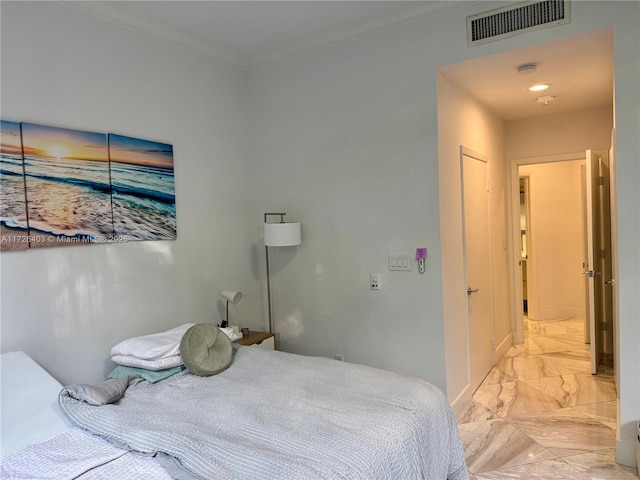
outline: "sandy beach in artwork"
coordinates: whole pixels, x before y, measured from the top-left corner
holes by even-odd
[[[29,247],[27,230],[21,229],[13,229],[0,224],[0,251],[14,251],[27,249]]]
[[[0,224],[0,251],[18,251],[28,249],[29,247],[34,248],[55,247],[77,245],[82,245],[94,243],[101,243],[92,240],[87,237],[75,237],[57,236],[34,230],[29,234],[26,230],[17,228],[11,228]]]

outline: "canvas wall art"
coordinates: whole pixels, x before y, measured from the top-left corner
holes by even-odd
[[[27,123],[22,123],[23,157],[25,176],[29,233],[32,248],[96,242],[113,235],[107,138],[105,134],[52,127]]]
[[[173,154],[173,145],[119,135],[68,129],[35,124],[2,121],[0,191],[2,236],[0,240],[3,250],[10,250],[98,243],[123,243],[135,240],[173,240],[177,238]]]
[[[25,191],[20,124],[16,122],[0,121],[0,250],[23,250],[29,248],[28,228]]]
[[[109,152],[111,164],[111,182],[113,205],[113,217],[116,236],[127,235],[136,240],[172,240],[176,238],[176,222],[173,150],[171,145],[118,135],[109,134]]]

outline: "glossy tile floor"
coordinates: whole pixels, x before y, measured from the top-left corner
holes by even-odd
[[[584,344],[583,321],[574,319],[551,321],[533,321],[526,319],[524,344],[513,346],[506,355],[492,370],[474,395],[471,403],[458,421],[471,480],[524,479],[575,480],[601,480],[638,479],[637,470],[615,464],[616,393],[612,369],[604,367],[597,377],[590,374],[589,345]]]

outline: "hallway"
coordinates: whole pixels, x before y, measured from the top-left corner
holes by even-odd
[[[583,320],[532,321],[525,318],[523,344],[513,346],[506,355],[491,371],[473,397],[471,404],[458,420],[471,480],[524,479],[559,480],[638,479],[635,469],[615,465],[616,394],[612,369],[604,367],[597,377],[590,374],[589,345],[583,344],[584,324]]]

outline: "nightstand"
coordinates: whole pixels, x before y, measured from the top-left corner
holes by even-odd
[[[247,346],[254,346],[266,350],[275,350],[275,333],[264,332],[250,331],[248,336],[243,337],[234,341],[234,343]]]

